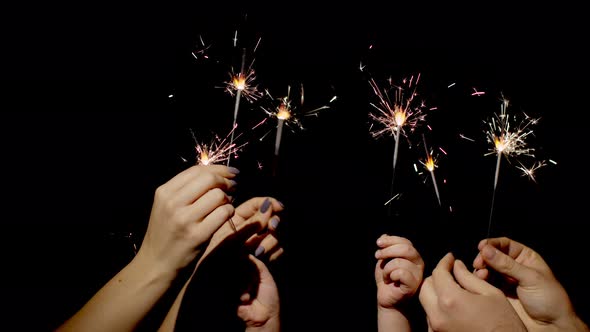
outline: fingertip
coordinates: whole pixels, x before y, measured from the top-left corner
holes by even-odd
[[[250,295],[249,293],[245,293],[240,296],[240,301],[243,302],[248,302],[250,299]]]

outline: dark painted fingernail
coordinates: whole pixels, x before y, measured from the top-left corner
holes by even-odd
[[[283,203],[282,202],[277,200],[278,204],[283,208],[285,207]]]
[[[258,257],[263,254],[265,250],[263,246],[258,246],[254,253],[255,257]]]
[[[262,205],[261,204],[260,211],[262,213],[264,213],[269,209],[271,202],[269,198],[266,198]]]
[[[272,217],[274,218],[271,218],[270,222],[269,222],[271,226],[273,229],[277,229],[279,223],[279,219],[276,217]]]
[[[236,175],[240,173],[240,172],[237,168],[233,167],[228,167],[228,171],[231,173]]]
[[[233,180],[229,180],[230,186],[231,187],[233,187],[237,185],[237,182]]]

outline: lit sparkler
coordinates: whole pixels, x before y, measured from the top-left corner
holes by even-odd
[[[242,53],[240,71],[236,73],[232,67],[230,74],[230,80],[225,82],[225,89],[231,96],[235,96],[235,100],[233,122],[233,126],[237,125],[237,120],[241,97],[243,96],[247,101],[252,102],[258,99],[262,94],[254,83],[256,77],[253,67],[254,60],[246,67],[246,49],[242,48]],[[237,37],[237,30],[234,39],[234,46],[236,45]],[[234,138],[233,133],[230,138],[230,142],[233,142]],[[228,167],[231,157],[226,160]],[[255,49],[257,48],[260,42],[260,38],[256,45]]]
[[[399,142],[402,135],[407,137],[408,134],[414,132],[419,125],[425,120],[426,114],[426,107],[423,101],[418,100],[417,86],[420,79],[420,73],[415,77],[413,76],[407,79],[402,80],[402,85],[394,85],[391,79],[388,80],[389,86],[386,88],[380,88],[374,79],[370,79],[369,83],[377,99],[378,103],[370,103],[377,111],[369,113],[369,117],[378,126],[375,130],[371,125],[370,134],[375,138],[385,135],[390,135],[394,137],[395,143],[393,158],[393,170],[390,196],[393,196],[393,187],[398,156],[398,152]]]
[[[497,158],[495,172],[493,190],[488,227],[488,238],[490,235],[491,225],[494,206],[495,195],[498,182],[500,167],[502,156],[506,158],[523,156],[534,157],[534,148],[529,147],[527,140],[530,136],[533,136],[533,131],[530,127],[536,124],[540,120],[537,118],[532,118],[524,114],[524,119],[518,120],[516,116],[512,116],[506,112],[509,104],[508,100],[502,99],[500,110],[490,121],[486,122],[488,129],[486,132],[487,142],[492,145],[486,156],[495,154]],[[542,162],[530,169],[520,168],[525,174],[532,177],[535,170],[546,164]]]
[[[441,206],[441,201],[437,183],[435,176],[434,170],[438,167],[437,162],[437,158],[433,155],[433,151],[428,149],[424,135],[423,136],[423,140],[426,154],[426,158],[424,161],[420,161],[424,167],[428,170],[431,176],[435,192],[439,206]]]
[[[277,118],[277,130],[275,140],[274,156],[278,156],[281,142],[282,133],[284,125],[291,127],[295,127],[299,129],[304,129],[301,121],[301,117],[308,116],[318,116],[318,113],[322,110],[330,108],[330,106],[326,105],[310,110],[301,110],[304,103],[304,94],[303,85],[301,85],[300,96],[300,100],[298,105],[293,105],[293,102],[291,98],[291,87],[288,86],[287,91],[287,95],[278,99],[278,105],[274,105],[271,109],[261,106],[264,112],[270,117]],[[338,98],[335,96],[330,99],[329,104]],[[274,101],[268,90],[266,92],[270,99]]]
[[[237,157],[237,153],[248,143],[245,143],[238,145],[229,140],[230,135],[234,134],[236,127],[235,125],[228,135],[223,139],[216,135],[209,144],[199,143],[191,129],[191,133],[195,142],[196,160],[197,165],[205,165],[218,164],[230,159],[232,156]],[[239,138],[241,135],[240,133],[235,139]]]

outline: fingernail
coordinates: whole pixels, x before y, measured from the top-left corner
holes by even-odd
[[[376,242],[378,246],[381,246],[383,243],[383,241],[380,237]]]
[[[378,258],[380,257],[381,251],[379,250],[378,249],[375,253],[375,258],[379,259]]]
[[[283,208],[285,207],[283,203],[282,202],[277,200],[278,204]]]
[[[493,259],[496,253],[496,249],[488,245],[487,245],[483,247],[482,253],[483,255],[486,259],[491,260]]]
[[[255,251],[254,255],[257,257],[258,257],[263,254],[265,250],[263,246],[258,246],[256,250]]]
[[[229,180],[230,186],[231,187],[233,187],[237,185],[237,182],[233,180]]]
[[[236,175],[240,173],[240,172],[237,168],[233,167],[229,166],[231,167],[228,167],[228,171],[231,173]]]
[[[272,219],[271,217],[270,224],[273,229],[276,229],[277,228],[279,223],[279,219],[277,217],[273,217]]]
[[[269,198],[266,198],[262,205],[261,204],[260,211],[262,213],[264,213],[269,209],[271,202]]]

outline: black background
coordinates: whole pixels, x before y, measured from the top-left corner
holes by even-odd
[[[322,106],[335,94],[339,98],[316,118],[304,118],[305,131],[284,132],[278,164],[273,174],[273,135],[257,140],[271,124],[259,130],[245,130],[265,117],[258,104],[242,102],[238,119],[248,144],[233,165],[240,169],[238,202],[257,195],[274,195],[287,206],[280,229],[285,253],[274,269],[281,290],[284,330],[371,330],[375,329],[374,242],[382,232],[409,237],[425,258],[427,274],[448,250],[470,264],[479,240],[486,236],[496,158],[487,156],[483,122],[498,110],[501,93],[511,101],[512,110],[541,118],[532,141],[540,157],[557,161],[540,170],[535,183],[520,175],[516,167],[503,160],[493,213],[492,236],[507,235],[536,249],[545,258],[568,291],[580,315],[587,321],[590,290],[585,282],[587,178],[584,162],[586,150],[586,89],[585,18],[580,7],[563,2],[558,5],[457,4],[397,3],[328,4],[310,3],[259,4],[237,3],[128,2],[124,4],[107,2],[24,3],[5,7],[2,23],[2,123],[4,293],[13,323],[23,329],[51,329],[72,314],[133,257],[131,242],[140,243],[147,223],[154,190],[194,160],[192,130],[206,142],[214,132],[224,136],[231,126],[234,99],[218,87],[227,79],[230,66],[239,64],[240,46],[251,50],[261,37],[254,66],[260,89],[268,89],[275,97],[284,94],[288,85],[305,87],[307,107]],[[437,173],[444,208],[438,208],[431,183],[413,171],[423,148],[400,143],[395,186],[402,195],[389,212],[382,204],[389,198],[393,138],[373,139],[369,134],[368,113],[374,98],[368,84],[369,74],[381,83],[390,77],[395,81],[421,74],[420,92],[427,104],[438,107],[426,118],[433,131],[425,131],[433,146],[445,148]],[[201,36],[209,46],[210,59],[198,62],[191,56]],[[473,88],[487,92],[483,97],[472,97]],[[233,47],[234,32],[238,30],[238,47]],[[477,141],[459,139],[461,133]]]

